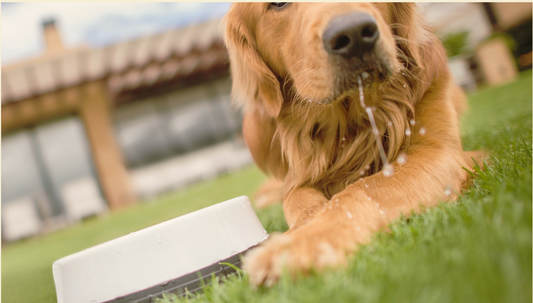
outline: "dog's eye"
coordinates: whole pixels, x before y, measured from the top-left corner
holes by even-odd
[[[277,9],[285,7],[288,3],[286,2],[274,2],[276,3],[271,3],[268,5],[272,8],[276,8]]]

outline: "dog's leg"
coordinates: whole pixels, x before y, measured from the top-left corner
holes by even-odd
[[[292,273],[304,273],[311,268],[321,269],[346,263],[348,255],[354,251],[358,244],[366,243],[373,232],[379,230],[402,215],[408,215],[424,206],[434,205],[439,201],[453,198],[459,192],[462,183],[466,178],[466,173],[462,168],[462,162],[440,150],[433,150],[425,148],[419,148],[409,155],[409,161],[403,166],[395,166],[396,171],[391,177],[386,177],[379,173],[360,180],[349,186],[343,191],[332,197],[320,211],[304,225],[288,233],[273,236],[258,248],[252,251],[244,259],[244,270],[250,274],[250,282],[255,285],[264,284],[269,285],[277,281],[284,267]],[[295,227],[301,218],[308,219],[303,209],[299,215],[295,210],[288,218]],[[313,190],[301,188],[303,195],[299,198],[294,197],[293,203],[303,203],[304,197]],[[303,208],[307,204],[301,204]]]
[[[465,169],[471,172],[467,177],[463,185],[463,190],[471,186],[473,181],[473,174],[477,173],[473,169],[477,162],[481,169],[484,169],[484,160],[488,160],[489,154],[488,152],[477,150],[479,151],[466,151],[462,154],[466,164]]]
[[[478,150],[476,151],[466,151],[463,153],[463,157],[465,160],[467,169],[471,170],[475,166],[476,162],[480,167],[482,170],[484,167],[483,159],[484,160],[488,159],[489,153],[487,152],[479,150]]]
[[[281,202],[282,198],[282,194],[283,182],[275,178],[270,178],[263,183],[257,191],[254,196],[254,203],[257,208],[264,208],[277,203]]]
[[[286,195],[283,200],[283,208],[286,221],[289,226],[291,232],[304,225],[321,210],[323,209],[328,200],[323,193],[313,188],[305,187],[297,188]]]

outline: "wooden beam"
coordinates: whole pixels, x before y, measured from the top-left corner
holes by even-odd
[[[57,118],[75,113],[80,103],[78,100],[81,95],[80,86],[75,86],[59,91],[53,92],[39,96],[9,103],[2,105],[2,134],[4,134],[18,129],[38,124],[45,121]]]
[[[104,81],[95,81],[85,85],[83,93],[80,99],[81,103],[79,109],[80,116],[83,120],[90,144],[94,161],[99,177],[105,197],[108,202],[111,209],[118,209],[135,203],[136,199],[122,155],[115,137],[110,113],[111,111],[111,105]]]

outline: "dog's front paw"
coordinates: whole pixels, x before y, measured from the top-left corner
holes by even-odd
[[[321,239],[321,237],[307,237],[304,228],[288,234],[275,234],[268,240],[245,256],[244,261],[243,269],[249,276],[250,283],[255,286],[261,285],[270,286],[277,282],[285,269],[293,276],[300,274],[306,274],[312,268],[318,270],[346,263],[346,254],[343,249],[334,246],[325,239]]]
[[[250,283],[255,286],[263,284],[267,286],[270,286],[278,280],[287,261],[289,248],[292,241],[291,236],[286,234],[273,234],[267,241],[249,252],[245,257],[243,261],[243,270],[248,274]]]

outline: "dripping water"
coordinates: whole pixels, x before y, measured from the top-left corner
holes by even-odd
[[[379,153],[383,163],[383,173],[386,177],[390,176],[394,173],[394,169],[392,165],[388,162],[381,140],[377,126],[374,119],[372,109],[371,107],[367,107],[364,101],[364,96],[362,83],[360,75],[359,77],[358,75],[359,94],[361,106],[366,112],[369,118],[372,127],[372,131],[375,137]]]

